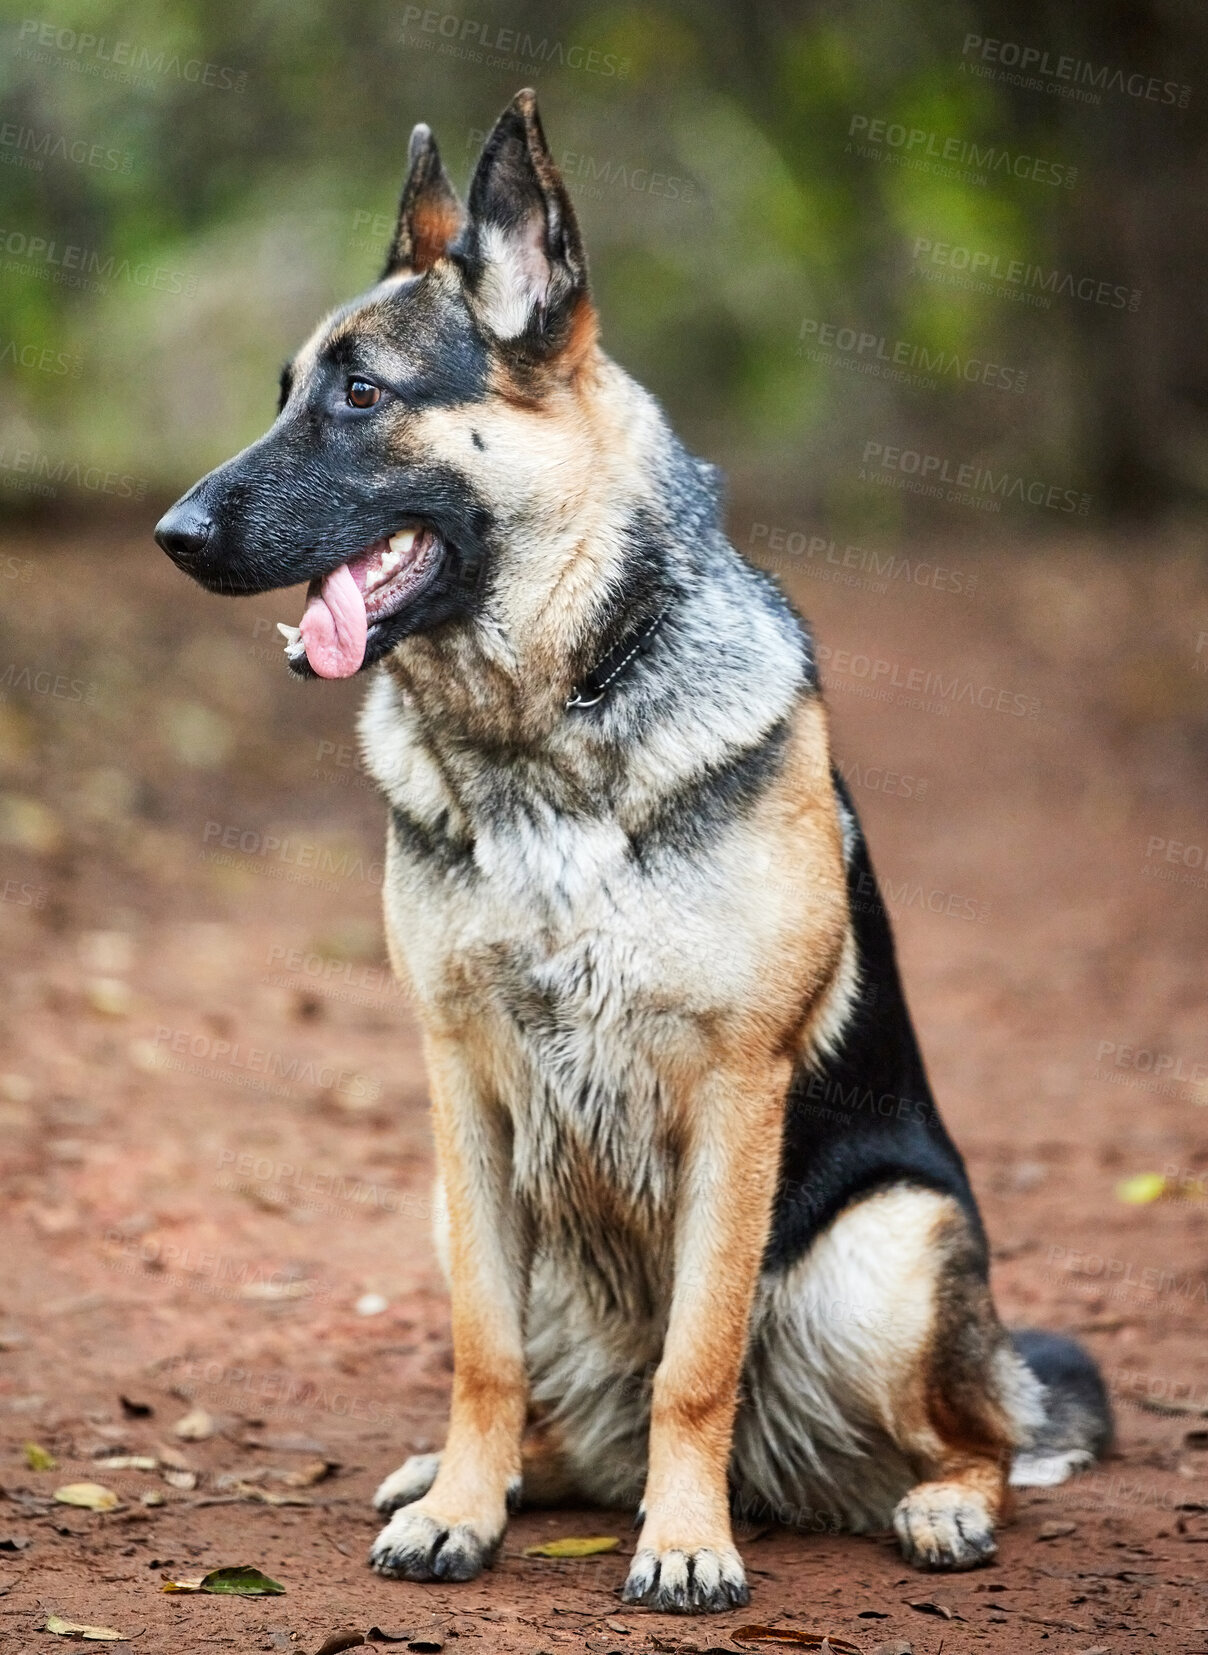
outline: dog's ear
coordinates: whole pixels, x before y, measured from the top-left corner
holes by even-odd
[[[409,170],[400,200],[398,220],[381,279],[408,272],[420,275],[446,253],[450,244],[462,230],[465,219],[464,209],[445,170],[435,141],[429,128],[422,123],[415,126],[409,142]]]
[[[471,306],[483,326],[496,337],[545,355],[560,349],[570,335],[571,324],[588,292],[587,263],[570,199],[544,137],[533,90],[519,92],[487,138],[470,189],[468,227],[458,250]]]

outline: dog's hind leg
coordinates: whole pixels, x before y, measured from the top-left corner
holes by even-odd
[[[932,1229],[935,1263],[931,1330],[915,1375],[908,1382],[899,1403],[898,1444],[921,1480],[898,1501],[892,1522],[906,1560],[924,1569],[964,1570],[988,1561],[997,1550],[993,1530],[1009,1509],[1008,1476],[1014,1452],[1042,1414],[1042,1390],[1017,1355],[996,1314],[986,1279],[983,1246],[958,1203],[949,1199],[946,1212],[938,1212]]]
[[[838,1214],[793,1267],[764,1283],[746,1376],[750,1402],[738,1424],[734,1470],[740,1499],[778,1511],[790,1522],[868,1530],[892,1523],[907,1560],[926,1569],[967,1569],[987,1560],[995,1552],[994,1528],[1005,1509],[1011,1456],[1041,1416],[1039,1386],[1020,1360],[995,1315],[987,1284],[983,1243],[954,1197],[916,1185],[898,1184],[865,1196]]]

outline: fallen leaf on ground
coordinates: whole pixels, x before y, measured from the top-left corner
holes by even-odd
[[[165,1504],[165,1497],[160,1489],[150,1489],[143,1492],[140,1498],[143,1506],[161,1506]]]
[[[338,1468],[338,1462],[329,1461],[324,1459],[317,1459],[308,1462],[298,1469],[280,1473],[280,1481],[289,1487],[307,1487],[324,1480]]]
[[[764,1643],[779,1644],[820,1651],[831,1650],[837,1655],[862,1655],[857,1646],[837,1635],[806,1631],[786,1627],[755,1624],[741,1627],[730,1634],[731,1641],[739,1643]]]
[[[50,1452],[33,1441],[23,1444],[23,1453],[27,1466],[32,1470],[37,1471],[54,1470],[57,1466],[57,1462]]]
[[[84,986],[84,995],[89,1006],[101,1015],[117,1018],[126,1018],[134,1008],[134,996],[127,982],[117,977],[96,976],[87,980]]]
[[[1037,1541],[1047,1541],[1067,1536],[1077,1532],[1077,1523],[1065,1521],[1047,1521],[1041,1525],[1036,1536]]]
[[[204,1408],[194,1408],[174,1424],[171,1430],[175,1436],[183,1440],[194,1441],[203,1441],[213,1436],[217,1428],[214,1418]]]
[[[956,1618],[952,1609],[948,1606],[933,1600],[919,1600],[908,1603],[908,1607],[917,1612],[936,1616],[949,1620]]]
[[[186,1471],[194,1469],[186,1458],[177,1448],[161,1443],[157,1448],[157,1456],[162,1465],[178,1470]]]
[[[444,1622],[438,1620],[419,1627],[413,1625],[405,1628],[383,1629],[377,1626],[370,1627],[365,1634],[365,1642],[406,1643],[410,1651],[425,1652],[441,1652],[445,1646],[442,1634]]]
[[[248,1566],[234,1566],[215,1570],[201,1577],[164,1581],[162,1590],[166,1592],[181,1592],[254,1596],[283,1594],[287,1589],[265,1575],[258,1569]]]
[[[187,1491],[194,1490],[198,1485],[198,1474],[191,1470],[181,1470],[170,1468],[164,1468],[161,1473],[163,1479],[168,1485],[180,1490]]]
[[[349,1630],[332,1633],[316,1651],[316,1655],[340,1655],[340,1652],[356,1646],[363,1646],[366,1640],[360,1631]]]
[[[57,1635],[93,1641],[130,1641],[129,1636],[111,1628],[70,1622],[56,1615],[50,1614],[43,1629]]]
[[[282,1435],[269,1433],[258,1437],[247,1435],[242,1441],[242,1446],[252,1449],[288,1453],[304,1453],[311,1456],[325,1454],[324,1444],[311,1437],[286,1434]]]
[[[1185,1416],[1199,1418],[1208,1418],[1208,1406],[1176,1399],[1166,1400],[1142,1396],[1129,1399],[1134,1401],[1139,1408],[1162,1415]]]
[[[97,1461],[98,1468],[111,1470],[128,1469],[150,1472],[156,1471],[159,1462],[154,1456],[119,1454],[104,1456]]]
[[[235,1480],[226,1485],[232,1494],[241,1499],[255,1501],[272,1506],[310,1506],[314,1503],[306,1496],[294,1493],[279,1493],[268,1490],[256,1484]]]
[[[611,1536],[596,1536],[592,1537],[565,1537],[525,1548],[523,1556],[562,1559],[574,1559],[612,1552],[620,1546],[620,1538]]]
[[[1126,1204],[1135,1205],[1148,1204],[1160,1198],[1167,1191],[1167,1180],[1164,1175],[1156,1173],[1142,1173],[1120,1181],[1116,1186],[1116,1198]]]
[[[120,1502],[115,1492],[101,1484],[86,1481],[65,1485],[54,1491],[54,1499],[60,1503],[102,1512],[116,1509]]]

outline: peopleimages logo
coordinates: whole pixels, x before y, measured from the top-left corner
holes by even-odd
[[[1087,515],[1092,497],[1087,493],[970,462],[955,462],[945,457],[870,440],[865,444],[859,480],[906,489],[953,503],[977,505],[980,509],[997,511],[1005,500],[1065,513]]]
[[[130,173],[135,160],[130,152],[108,147],[102,143],[70,138],[63,134],[10,122],[0,123],[0,148],[11,150],[39,171],[47,159],[65,161],[106,171]]]
[[[893,378],[920,376],[927,382],[925,388],[936,388],[941,377],[1020,394],[1027,385],[1028,372],[978,357],[904,340],[893,340],[889,336],[807,317],[800,324],[797,354],[822,363],[855,367],[857,371]]]
[[[918,236],[913,243],[914,271],[919,278],[975,291],[995,293],[1043,308],[1050,308],[1053,297],[1064,297],[1112,309],[1126,309],[1134,314],[1140,307],[1142,292],[1105,279],[1005,257],[993,252]]]
[[[952,134],[944,134],[885,119],[854,113],[848,127],[848,149],[860,154],[883,147],[907,157],[952,165],[986,177],[1005,176],[1055,187],[1072,188],[1077,181],[1078,171],[1076,167],[1004,148],[995,144],[984,144]]]
[[[153,77],[158,76],[217,89],[244,92],[248,77],[246,71],[148,47],[133,40],[123,40],[62,27],[35,19],[24,19],[20,28],[15,56],[44,63],[62,62],[82,74],[103,78],[123,85],[154,84]]]
[[[525,67],[538,70],[554,65],[609,77],[626,78],[631,60],[596,48],[533,35],[513,27],[501,26],[493,21],[409,4],[404,8],[402,41],[472,62],[482,62],[493,68],[510,70]],[[420,34],[408,36],[406,30],[417,24]]]
[[[140,287],[178,294],[194,294],[198,277],[147,263],[135,263],[114,254],[103,254],[99,249],[72,244],[60,244],[57,240],[12,229],[0,228],[0,251],[5,269],[62,285],[103,294],[111,281],[127,280]]]
[[[962,72],[1098,105],[1106,91],[1131,98],[1186,109],[1190,103],[1192,88],[1184,83],[1053,52],[1049,49],[968,33],[962,48]]]

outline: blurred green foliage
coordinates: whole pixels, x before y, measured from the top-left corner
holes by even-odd
[[[21,452],[117,472],[159,501],[258,434],[271,419],[278,367],[321,312],[373,280],[388,238],[411,123],[429,121],[455,178],[466,181],[485,129],[519,85],[538,86],[545,124],[584,223],[607,347],[664,398],[690,443],[726,467],[743,493],[861,523],[902,513],[902,499],[854,485],[864,444],[873,439],[1028,473],[1095,493],[1096,512],[1169,504],[1200,492],[1207,469],[1197,384],[1208,379],[1172,330],[1196,256],[1165,225],[1146,234],[1153,175],[1193,178],[1198,161],[1200,84],[1186,110],[1121,95],[1090,105],[971,74],[968,36],[999,36],[1190,83],[1199,42],[1185,8],[1123,34],[1125,7],[1085,15],[1066,0],[1001,8],[966,0],[608,4],[522,0],[437,0],[432,8],[381,0],[176,0],[171,9],[147,0],[7,0],[0,28],[0,279],[5,299],[0,337],[0,496],[19,508],[121,491],[68,480],[46,497],[12,461]],[[990,292],[920,280],[911,252],[917,238],[1092,275],[1146,295],[1137,314],[1068,299],[1039,310]],[[804,321],[1011,367],[1026,395],[943,376],[930,388],[871,371],[858,356],[813,362],[800,350]],[[1074,189],[996,171],[978,182],[883,143],[876,159],[860,152],[862,119],[1076,167]],[[1173,439],[1183,403],[1198,411]],[[1144,388],[1128,384],[1145,350]]]

